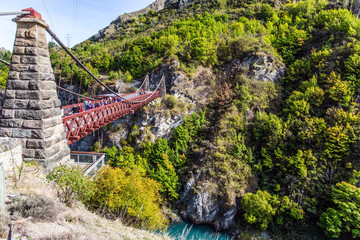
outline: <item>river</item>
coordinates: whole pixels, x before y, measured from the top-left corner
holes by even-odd
[[[189,223],[184,221],[180,221],[180,222],[175,223],[170,226],[167,231],[166,234],[176,240],[230,240],[231,236],[228,234],[224,232],[217,232],[212,228],[208,226],[204,225],[193,225]]]

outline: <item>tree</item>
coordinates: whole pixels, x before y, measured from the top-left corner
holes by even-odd
[[[131,224],[140,227],[151,230],[163,229],[167,227],[168,222],[161,211],[160,204],[163,202],[159,193],[160,185],[155,181],[144,176],[138,171],[135,169],[126,169],[106,167],[106,168],[102,170],[94,181],[94,194],[86,203],[93,208],[105,210],[109,213],[114,214],[119,217],[122,216]]]
[[[179,179],[176,171],[175,166],[179,166],[184,159],[180,157],[178,153],[171,149],[166,139],[159,138],[155,144],[148,142],[144,147],[143,153],[143,157],[148,160],[148,167],[147,171],[150,176],[155,180],[161,184],[160,188],[161,192],[165,193],[170,199],[177,199],[178,195],[177,191],[179,186]]]
[[[272,19],[274,15],[274,11],[272,7],[268,4],[262,4],[260,11],[258,15],[259,19],[261,20],[268,21]]]
[[[276,195],[272,195],[266,191],[257,190],[256,194],[250,193],[245,194],[242,199],[241,202],[242,209],[244,210],[244,220],[251,224],[256,224],[262,231],[268,228],[269,223],[275,221],[281,225],[287,222],[294,220],[298,220],[303,219],[304,211],[296,203],[292,202],[289,198],[285,196],[281,198]]]
[[[257,194],[249,193],[245,194],[242,199],[241,202],[242,209],[244,210],[244,220],[251,224],[256,224],[263,230],[267,229],[268,225],[272,220],[276,213],[276,209],[271,205],[272,197],[268,192],[259,190],[255,193]]]
[[[360,188],[357,187],[346,182],[342,182],[337,184],[332,190],[332,200],[335,206],[329,208],[320,216],[319,225],[323,229],[327,237],[337,238],[347,233],[351,234],[354,239],[360,237]]]

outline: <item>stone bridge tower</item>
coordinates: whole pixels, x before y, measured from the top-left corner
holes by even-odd
[[[40,162],[49,169],[56,163],[63,163],[70,159],[70,151],[68,146],[62,121],[60,105],[61,103],[57,96],[56,85],[50,61],[48,48],[45,31],[48,26],[41,18],[40,14],[30,8],[22,11],[31,11],[30,16],[24,16],[18,17],[12,20],[17,24],[17,29],[15,41],[4,99],[2,103],[2,110],[0,114],[0,137],[5,137],[21,139],[23,151],[24,160],[35,160]]]

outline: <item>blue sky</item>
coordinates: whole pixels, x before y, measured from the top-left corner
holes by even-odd
[[[142,9],[153,2],[155,0],[1,0],[0,12],[18,11],[30,7],[41,13],[43,19],[48,23],[55,34],[67,45],[68,41],[67,36],[69,33],[70,41],[70,47],[87,39],[101,29],[109,25],[111,21],[115,20],[119,15]],[[16,24],[10,20],[16,16],[0,16],[0,46],[12,51],[16,28]],[[48,36],[48,41],[52,40]]]

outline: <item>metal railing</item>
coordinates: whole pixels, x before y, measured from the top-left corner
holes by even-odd
[[[76,164],[82,167],[84,175],[90,177],[91,180],[97,173],[100,170],[106,165],[105,157],[105,153],[100,153],[82,152],[78,152],[72,151],[70,154],[71,158],[74,162]]]

